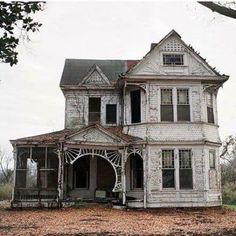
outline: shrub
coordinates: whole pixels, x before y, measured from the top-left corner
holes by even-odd
[[[0,186],[0,201],[3,200],[11,200],[12,192],[12,185],[8,183],[7,184],[1,185]]]
[[[236,204],[236,185],[233,183],[228,183],[224,185],[222,191],[223,189],[222,194],[222,199],[224,204]]]

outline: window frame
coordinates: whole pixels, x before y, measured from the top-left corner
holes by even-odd
[[[162,177],[162,189],[165,190],[172,190],[176,189],[177,184],[176,183],[176,171],[175,154],[175,149],[162,149],[161,152],[161,161]],[[172,171],[173,171],[173,185],[175,186],[171,187],[164,187],[164,181],[163,174],[163,170]],[[163,167],[163,152],[165,152],[166,151],[171,151],[172,153],[172,158],[171,163],[172,161],[172,167],[168,166],[170,167]]]
[[[207,92],[206,95],[206,109],[207,119],[207,123],[211,124],[215,124],[215,120],[214,107],[214,94],[209,92]],[[211,118],[210,116],[211,113]],[[209,98],[210,96],[210,100]]]
[[[117,123],[117,104],[115,103],[111,103],[113,104],[106,104],[106,114],[105,121],[107,125],[116,125]],[[108,106],[115,106],[115,122],[108,122],[108,118],[107,120],[108,116],[107,118],[108,110]]]
[[[216,170],[216,150],[214,149],[209,149],[209,169],[212,170]],[[213,155],[213,166],[210,164],[212,163],[211,160],[211,152]]]
[[[88,99],[88,125],[97,124],[101,124],[101,109],[102,111],[101,107],[101,103],[102,101],[101,97],[97,97],[89,96]],[[97,111],[93,112],[95,111],[90,111],[90,99],[99,99],[100,104],[99,111],[99,112]],[[89,121],[91,120],[90,115],[92,114],[96,114],[98,115],[99,113],[99,122],[98,120],[96,121]]]
[[[184,53],[170,53],[166,52],[162,54],[162,62],[163,66],[170,67],[178,67],[185,66],[185,60]],[[178,56],[182,56],[180,58],[180,62],[181,64],[170,63],[168,64],[167,65],[166,60],[168,60],[168,59],[164,57],[168,57],[169,55],[170,57],[173,56],[173,58]]]
[[[178,86],[172,85],[174,86],[169,86],[161,85],[159,88],[159,97],[158,95],[159,110],[158,114],[159,114],[158,118],[158,122],[165,123],[182,122],[187,123],[192,122],[193,117],[192,114],[192,91],[191,86]],[[167,89],[172,89],[172,97],[173,115],[173,119],[172,121],[168,121],[162,120],[162,115],[161,117],[162,111],[162,96],[161,91]],[[189,116],[189,120],[178,120],[178,95],[177,91],[182,89],[185,90],[185,89],[188,90],[188,96]],[[163,106],[165,105],[164,103]]]
[[[174,122],[175,120],[174,115],[175,117],[174,112],[174,88],[172,87],[162,87],[164,88],[160,88],[160,121],[163,122]],[[172,118],[171,120],[165,119],[164,121],[163,117],[163,113],[162,115],[163,109],[166,107],[171,107],[172,109]],[[163,102],[163,93],[161,93],[166,91],[171,91],[170,95],[171,97],[171,102],[169,103]]]
[[[189,121],[189,122],[191,121],[190,108],[190,98],[189,93],[190,95],[189,88],[176,88],[176,93],[177,103],[176,107],[177,111],[177,121]],[[186,107],[188,108],[188,112],[187,119],[180,119],[179,116],[179,112],[178,114],[180,107]],[[180,103],[179,100],[179,92],[182,91],[187,91],[187,101],[184,103]]]
[[[182,190],[192,190],[193,188],[193,166],[192,149],[178,149],[178,161],[179,177],[179,189]],[[181,187],[181,178],[180,174],[181,170],[191,170],[191,187]],[[185,166],[182,167],[181,165],[182,163],[181,156],[181,152],[187,152],[185,151],[189,152],[189,159],[190,157],[189,162],[190,166],[186,167],[186,163],[185,162]]]

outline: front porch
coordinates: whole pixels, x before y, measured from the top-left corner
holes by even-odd
[[[79,202],[109,202],[118,203],[127,206],[130,201],[136,202],[140,205],[144,205],[145,198],[144,169],[143,153],[145,153],[145,146],[142,144],[127,145],[124,139],[115,140],[115,136],[112,137],[113,141],[106,139],[106,143],[101,143],[100,140],[88,140],[91,130],[86,130],[86,135],[82,132],[70,135],[62,140],[54,140],[54,142],[38,143],[28,140],[27,144],[22,141],[14,144],[15,164],[15,171],[12,207],[58,207],[68,203]],[[80,137],[87,139],[82,142]],[[97,132],[97,128],[92,130]],[[102,133],[100,129],[100,139]]]

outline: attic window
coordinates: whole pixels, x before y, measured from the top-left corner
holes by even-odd
[[[183,54],[164,54],[163,57],[163,65],[184,65]]]

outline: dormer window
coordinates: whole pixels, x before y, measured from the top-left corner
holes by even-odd
[[[184,61],[183,56],[185,55],[181,54],[163,54],[163,65],[175,66],[176,65],[184,65]]]

